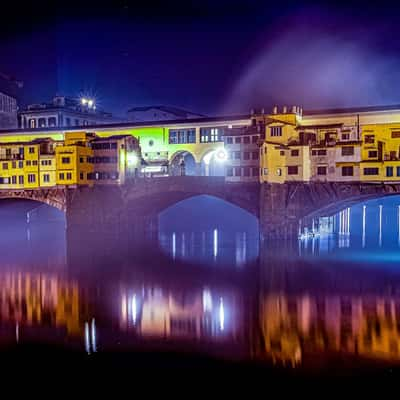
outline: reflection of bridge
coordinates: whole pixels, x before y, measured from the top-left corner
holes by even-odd
[[[224,177],[178,176],[141,179],[129,184],[118,186],[102,186],[70,188],[55,188],[31,190],[8,190],[0,191],[0,198],[22,198],[43,202],[66,212],[68,226],[108,231],[113,230],[124,231],[128,228],[154,228],[159,213],[170,206],[191,197],[201,195],[210,195],[234,204],[259,218],[261,236],[267,239],[290,238],[298,235],[300,221],[306,226],[315,217],[332,215],[342,209],[358,202],[400,193],[400,183],[343,183],[337,182],[315,183],[292,182],[281,184],[233,183],[225,181]]]

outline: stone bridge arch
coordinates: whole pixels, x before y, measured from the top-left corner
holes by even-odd
[[[276,239],[297,238],[300,220],[303,226],[310,225],[313,218],[333,215],[345,208],[361,202],[387,196],[400,195],[400,183],[351,183],[329,182],[320,183],[314,182],[307,183],[301,182],[288,182],[284,184],[261,184],[260,207],[260,231],[264,239]]]
[[[66,189],[36,189],[28,190],[0,190],[0,199],[17,199],[30,200],[49,205],[56,208],[66,213],[67,201]]]

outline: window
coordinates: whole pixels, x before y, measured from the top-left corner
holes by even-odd
[[[3,170],[7,170],[8,168],[8,163],[4,163],[3,162],[2,167]]]
[[[392,177],[393,175],[393,168],[392,166],[388,166],[387,168],[386,166],[386,176],[388,177]]]
[[[241,142],[241,137],[237,137],[236,136],[235,141],[236,144],[240,144]]]
[[[45,183],[49,183],[50,181],[50,175],[48,174],[44,174],[43,176],[43,180]]]
[[[233,177],[233,168],[231,167],[227,167],[226,171],[226,175],[231,177],[232,175]]]
[[[33,129],[34,128],[36,127],[36,123],[35,119],[30,119],[29,122],[29,127]]]
[[[220,141],[223,136],[224,130],[221,128],[200,128],[200,142],[203,143],[212,142],[216,142]]]
[[[245,160],[249,160],[250,158],[250,152],[246,152],[246,150],[243,154],[243,159]]]
[[[342,176],[353,176],[353,166],[343,166],[342,169]]]
[[[69,164],[70,162],[70,157],[62,157],[62,164]]]
[[[257,151],[253,151],[252,154],[252,159],[254,160],[258,160],[259,158],[259,152]]]
[[[57,126],[57,122],[55,117],[50,117],[48,120],[48,126],[51,127],[55,127]]]
[[[29,160],[27,161],[26,162],[26,166],[31,166],[31,161]]]
[[[364,140],[365,143],[368,144],[374,144],[375,140],[375,135],[365,135]]]
[[[35,148],[33,147],[29,147],[29,152],[30,154],[34,154],[35,152]]]
[[[264,175],[268,175],[268,168],[263,168],[263,173]]]
[[[80,175],[80,179],[83,180],[84,179],[84,175],[81,171]]]
[[[378,175],[379,173],[379,168],[371,167],[367,168],[364,168],[363,171],[364,175]]]
[[[23,161],[19,161],[18,163],[18,167],[21,168],[23,168]]]
[[[296,157],[299,156],[299,150],[297,149],[293,150],[291,150],[291,155],[292,157]]]
[[[298,173],[298,166],[288,166],[288,175],[297,175]]]
[[[252,136],[252,143],[254,144],[258,143],[258,141],[259,137],[255,135],[256,136]]]
[[[394,131],[391,133],[391,137],[394,138],[400,138],[400,131]]]
[[[38,121],[38,126],[39,128],[46,127],[46,119],[44,118],[39,118]]]
[[[36,178],[35,174],[28,174],[28,183],[35,183],[36,179]]]
[[[325,166],[318,166],[317,169],[317,175],[327,175],[327,167]]]
[[[52,161],[50,160],[42,160],[41,163],[42,166],[50,166],[52,163]]]
[[[79,120],[80,119],[75,119],[75,126],[79,126],[80,125]]]
[[[87,180],[93,180],[94,179],[93,174],[94,173],[87,173]]]
[[[226,143],[229,144],[233,144],[233,138],[231,137],[227,137],[226,139]]]
[[[59,179],[62,180],[64,180],[64,173],[60,173],[59,175]]]
[[[243,167],[243,176],[248,177],[250,176],[250,167]]]
[[[241,167],[234,167],[235,176],[241,176]]]
[[[66,172],[66,178],[67,180],[71,180],[72,178],[72,173],[68,172],[67,174]]]
[[[274,127],[270,127],[270,135],[273,137],[282,136],[282,126],[272,126]]]
[[[236,159],[241,159],[241,152],[240,151],[236,151],[234,152],[235,158]]]
[[[370,158],[374,158],[378,157],[378,152],[376,150],[372,150],[368,152],[368,157]]]
[[[18,181],[20,185],[23,185],[24,183],[24,176],[22,175],[18,177]]]
[[[350,134],[348,133],[342,133],[342,140],[349,140],[350,138]]]
[[[245,136],[243,139],[243,143],[245,144],[249,144],[250,142],[250,137],[249,136]]]
[[[38,161],[37,160],[33,160],[32,163],[33,166],[37,166],[38,165]]]
[[[342,147],[341,155],[344,156],[350,156],[354,155],[354,147],[352,146],[344,146],[346,147]]]
[[[12,163],[12,168],[15,169],[16,167],[16,163],[14,160]]]
[[[276,172],[278,176],[281,176],[282,175],[282,171],[281,168],[278,168]]]
[[[82,157],[80,157],[80,163],[84,163],[84,158]]]
[[[259,168],[257,167],[252,167],[252,176],[254,176],[252,177],[259,176]]]
[[[16,184],[17,182],[17,176],[12,176],[12,184]]]
[[[400,166],[397,166],[396,169],[396,175],[399,176],[400,176]]]
[[[19,155],[22,156],[24,155],[24,149],[25,148],[21,147],[19,149]]]
[[[284,156],[285,154],[284,150],[281,150],[280,153],[281,156]]]
[[[66,123],[65,124],[66,126],[70,126],[71,125],[71,121],[70,118],[66,118]]]
[[[196,132],[194,128],[189,128],[191,129],[170,130],[169,131],[169,143],[172,144],[176,144],[195,143],[196,141]],[[153,146],[154,142],[155,141],[151,141]],[[149,144],[150,146],[150,141]]]
[[[312,150],[312,155],[315,156],[326,156],[327,154],[327,153],[326,149],[321,149],[317,150]]]

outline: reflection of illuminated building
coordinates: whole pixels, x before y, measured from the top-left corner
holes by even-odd
[[[238,328],[237,320],[238,315],[237,304],[232,295],[220,295],[208,289],[199,290],[194,293],[176,292],[167,291],[158,287],[147,287],[142,290],[134,291],[123,290],[121,298],[121,312],[120,325],[122,329],[134,329],[144,336],[192,338],[201,338],[225,336],[236,337]]]
[[[80,332],[79,319],[79,298],[78,287],[76,283],[66,282],[56,277],[51,275],[31,273],[5,273],[0,276],[0,317],[3,322],[16,322],[22,325],[32,326],[37,325],[46,326],[65,327],[68,333],[72,334],[76,334]]]
[[[369,358],[393,360],[400,361],[400,298],[371,296],[314,296],[307,294],[296,296],[280,294],[272,294],[267,296],[261,304],[261,319],[266,353],[274,359],[295,364],[301,361],[303,353],[340,352],[356,354]]]

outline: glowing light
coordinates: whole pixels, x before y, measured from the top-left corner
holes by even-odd
[[[91,99],[90,98],[87,102],[89,108],[92,108],[94,104],[94,101]]]
[[[379,245],[381,248],[382,244],[382,212],[383,206],[381,205],[379,205]]]
[[[222,331],[224,330],[225,314],[223,300],[224,299],[220,298],[219,313],[219,322],[220,330]]]
[[[223,148],[216,150],[216,154],[215,154],[217,162],[225,162],[227,160],[228,156],[227,151]]]
[[[172,255],[174,259],[176,256],[176,236],[175,231],[172,235]]]
[[[137,165],[137,164],[139,160],[136,154],[134,153],[128,153],[127,156],[127,162],[129,166],[132,166]]]
[[[216,258],[218,254],[218,230],[216,229],[214,229],[213,234],[213,252],[214,258]]]
[[[364,204],[363,208],[362,223],[362,246],[363,248],[365,247],[366,237],[365,239],[366,231],[366,207]]]
[[[88,103],[88,99],[84,98],[81,98],[81,103],[82,105],[86,105]]]
[[[90,354],[90,346],[89,329],[89,325],[86,321],[84,331],[85,331],[84,335],[85,345],[85,349],[88,354]]]
[[[91,337],[93,353],[97,351],[97,341],[96,334],[95,319],[92,319],[91,328]]]
[[[211,311],[212,309],[212,298],[209,289],[204,288],[206,289],[203,289],[203,294],[202,298],[203,302],[203,310],[204,312]]]
[[[136,323],[137,313],[137,308],[136,295],[133,295],[132,301],[131,304],[132,320],[134,325]]]

